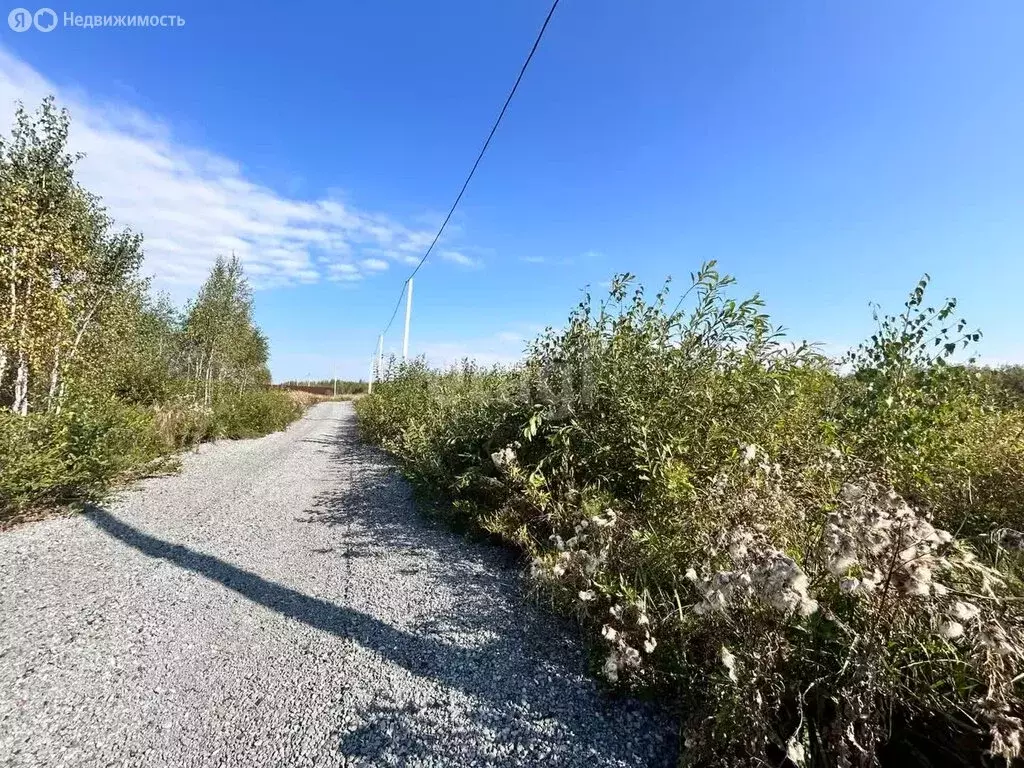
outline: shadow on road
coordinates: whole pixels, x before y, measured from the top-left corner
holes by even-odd
[[[215,557],[147,534],[97,506],[85,513],[103,532],[152,558],[161,559],[216,582],[259,605],[332,635],[350,639],[410,672],[474,696],[480,704],[472,714],[477,728],[514,734],[509,738],[550,742],[557,746],[552,762],[559,763],[557,748],[581,743],[589,747],[588,765],[638,765],[639,742],[661,739],[668,731],[665,719],[644,706],[603,696],[592,682],[581,678],[579,650],[566,650],[565,629],[528,605],[505,553],[496,547],[472,545],[468,555],[466,541],[421,518],[410,504],[409,491],[380,452],[359,442],[351,415],[338,421],[335,439],[314,441],[332,446],[331,479],[304,523],[348,524],[344,539],[339,540],[331,557],[372,557],[388,548],[417,556],[412,563],[399,557],[393,578],[424,578],[458,597],[452,611],[436,610],[419,617],[404,617],[405,628],[396,627],[364,612],[307,595]],[[417,729],[417,717],[437,718],[437,713],[409,711],[402,703],[381,699],[362,712],[363,718],[386,733],[405,732],[413,754],[430,756],[429,740],[414,737],[436,732],[436,727]],[[346,754],[361,754],[370,759],[384,755],[390,739],[359,731],[342,736],[340,747]],[[463,757],[470,762],[487,758],[475,753],[471,737],[464,736]],[[675,752],[669,736],[663,742],[664,765],[670,765]]]
[[[183,546],[169,543],[140,531],[101,508],[93,507],[84,513],[104,532],[150,557],[161,559],[215,581],[252,601],[310,626],[341,637],[350,638],[415,673],[425,675],[483,697],[488,691],[467,685],[461,676],[451,672],[464,666],[468,659],[459,658],[461,649],[403,632],[362,612],[300,593],[210,555],[204,554]]]

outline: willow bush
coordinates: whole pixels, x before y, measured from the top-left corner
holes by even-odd
[[[512,369],[459,368],[433,372],[421,362],[395,367],[357,408],[363,433],[397,455],[410,478],[451,499],[450,513],[519,547],[528,555],[538,591],[582,622],[594,646],[594,671],[615,686],[658,693],[680,706],[684,765],[872,765],[888,754],[976,764],[983,750],[1010,761],[1021,753],[1021,590],[1012,549],[1021,545],[1023,414],[990,397],[991,387],[972,369],[947,364],[949,356],[978,337],[955,317],[955,304],[924,307],[926,280],[916,287],[900,316],[879,318],[875,337],[836,363],[806,345],[789,343],[768,317],[758,296],[740,302],[730,297],[731,280],[708,263],[675,302],[667,286],[650,301],[627,274],[616,279],[606,302],[582,301],[561,331],[549,330],[529,346],[523,365]]]

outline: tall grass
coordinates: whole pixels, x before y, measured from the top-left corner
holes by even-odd
[[[671,301],[668,287],[649,301],[628,275],[615,279],[607,302],[582,301],[561,331],[548,331],[531,345],[523,365],[511,370],[464,367],[437,373],[420,362],[396,368],[357,408],[363,433],[397,455],[413,480],[450,498],[452,513],[527,552],[540,593],[582,622],[594,644],[594,670],[612,685],[657,692],[681,706],[685,765],[868,765],[901,748],[975,765],[983,749],[1010,760],[1020,755],[1022,620],[1014,545],[1020,545],[1024,413],[993,398],[984,378],[946,362],[954,350],[977,339],[954,315],[954,306],[926,309],[924,280],[897,317],[878,317],[878,333],[837,366],[808,346],[788,343],[769,319],[758,296],[738,302],[712,264],[705,265],[680,298]]]

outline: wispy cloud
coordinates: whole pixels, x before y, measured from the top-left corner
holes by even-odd
[[[418,264],[421,257],[420,253],[411,250],[401,251],[390,249],[382,249],[373,247],[363,248],[363,253],[369,255],[376,256],[407,265],[414,266]]]
[[[356,266],[348,263],[332,263],[327,265],[327,279],[336,282],[356,282],[362,279],[363,275]],[[248,271],[252,272],[251,267]]]
[[[56,94],[60,105],[68,107],[72,115],[71,150],[87,153],[77,168],[80,181],[91,191],[101,196],[115,222],[145,234],[146,272],[174,292],[199,285],[216,256],[235,252],[243,261],[257,288],[324,280],[355,282],[367,274],[387,269],[387,259],[412,265],[433,239],[435,229],[405,225],[384,214],[360,210],[332,195],[310,200],[287,196],[251,180],[240,165],[225,157],[179,142],[168,124],[129,106],[100,103],[77,91],[64,91],[6,50],[0,49],[0,116],[9,115],[16,99],[32,110],[47,94]],[[476,263],[467,257],[466,263],[449,257],[450,261],[466,266]]]
[[[441,257],[445,260],[464,267],[471,268],[478,268],[482,266],[482,261],[471,257],[461,251],[451,250],[445,250],[441,252]]]
[[[576,257],[563,257],[553,258],[535,255],[524,256],[519,259],[525,263],[538,265],[543,264],[554,266],[572,266],[581,263],[592,262],[603,258],[604,254],[595,250],[588,250]]]
[[[371,271],[381,271],[389,269],[389,263],[383,259],[375,258],[369,258],[361,260],[360,265],[364,270]]]

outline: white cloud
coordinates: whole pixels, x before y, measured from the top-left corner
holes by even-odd
[[[573,266],[580,262],[592,262],[598,260],[603,259],[604,255],[600,252],[595,250],[589,250],[582,253],[578,258],[568,257],[551,258],[533,255],[521,257],[520,260],[525,263],[532,264],[546,264],[556,266]]]
[[[440,252],[443,259],[464,267],[475,268],[482,266],[482,262],[467,255],[461,251],[451,250],[447,250]]]
[[[354,265],[347,263],[331,263],[326,266],[328,279],[332,281],[341,282],[356,282],[362,279],[363,275],[359,271]]]
[[[382,214],[362,211],[329,195],[312,201],[288,197],[251,180],[235,161],[176,141],[169,125],[132,107],[97,102],[75,90],[61,89],[7,51],[0,49],[0,115],[8,127],[14,101],[21,100],[32,110],[51,92],[72,114],[70,149],[86,153],[76,172],[84,187],[100,196],[118,226],[129,226],[145,236],[146,273],[154,275],[159,286],[180,294],[200,284],[217,255],[238,254],[257,288],[327,279],[354,283],[366,273],[386,269],[386,258],[413,264],[434,237],[434,230],[407,227]]]
[[[360,264],[366,271],[381,271],[389,269],[389,263],[383,259],[375,258],[369,258],[361,261]]]
[[[389,259],[396,262],[412,266],[416,266],[420,260],[420,256],[412,252],[404,252],[395,250],[374,248],[364,248],[363,253]]]

